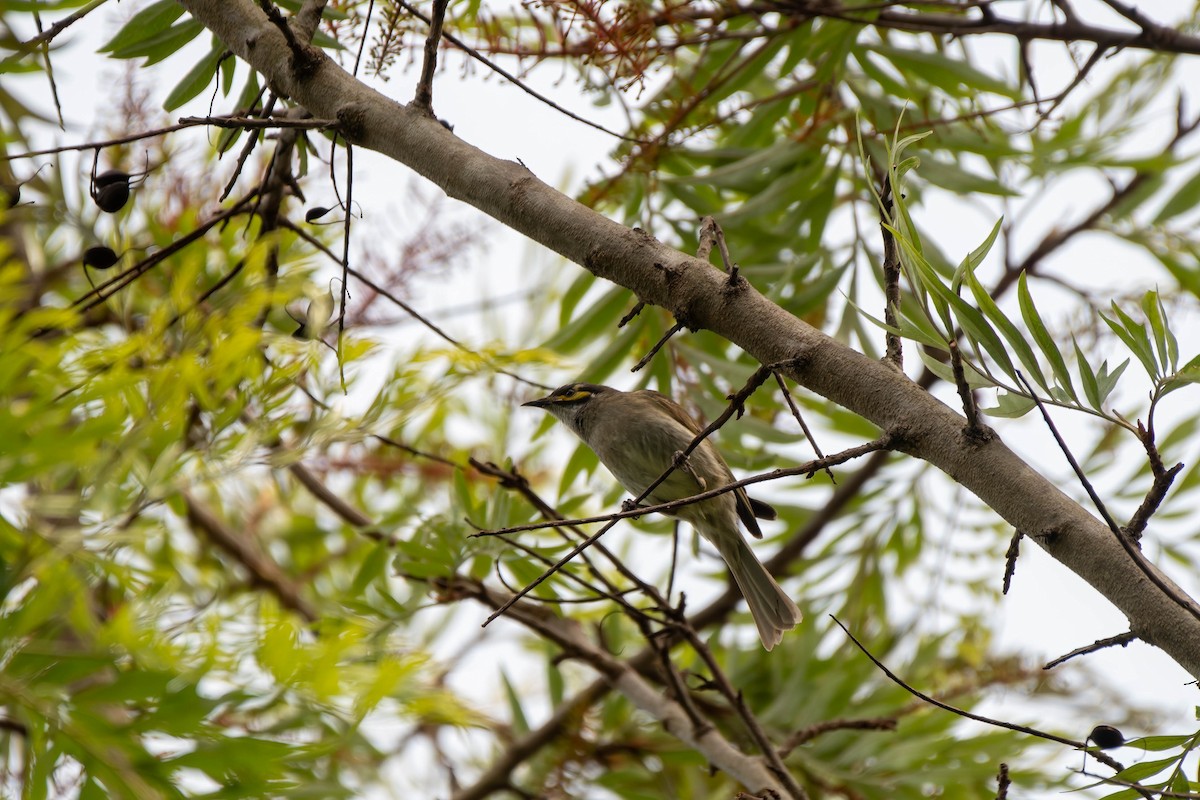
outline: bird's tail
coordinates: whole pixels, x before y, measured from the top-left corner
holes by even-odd
[[[711,539],[728,566],[748,605],[764,647],[769,651],[780,642],[784,633],[797,625],[803,619],[800,610],[759,561],[748,544],[739,532],[735,531],[732,536],[726,535]]]

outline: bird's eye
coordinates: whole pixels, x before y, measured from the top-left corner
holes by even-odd
[[[574,388],[565,392],[558,398],[560,402],[567,403],[578,402],[590,397],[592,393],[586,389],[578,388]]]

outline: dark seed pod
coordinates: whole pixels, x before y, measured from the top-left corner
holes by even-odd
[[[124,207],[130,196],[130,183],[132,176],[125,172],[118,170],[108,170],[96,176],[93,180],[91,191],[91,196],[99,208],[108,213],[114,213]]]
[[[20,203],[20,190],[21,184],[13,183],[15,184],[8,184],[0,185],[0,200],[7,209],[15,208]]]
[[[121,259],[112,249],[104,246],[96,246],[87,249],[84,253],[82,258],[82,262],[85,266],[100,270],[111,268]]]
[[[330,212],[331,208],[319,207],[314,207],[307,210],[305,214],[305,221],[311,223],[319,219]]]
[[[123,183],[128,187],[131,180],[132,176],[120,170],[108,170],[96,176],[94,180],[94,186],[98,189],[113,184]]]
[[[1114,727],[1107,725],[1097,725],[1089,734],[1088,739],[1101,749],[1110,749],[1121,747],[1125,742],[1125,738],[1121,732]]]
[[[125,206],[130,196],[130,188],[128,184],[122,183],[112,183],[103,187],[98,187],[93,197],[98,207],[108,213],[115,213]]]

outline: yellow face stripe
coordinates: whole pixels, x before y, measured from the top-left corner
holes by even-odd
[[[591,396],[591,392],[585,389],[573,388],[568,392],[558,395],[554,398],[556,402],[567,403],[579,402]]]

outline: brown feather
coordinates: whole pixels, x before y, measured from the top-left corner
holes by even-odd
[[[748,532],[755,538],[762,538],[762,532],[756,518],[773,521],[777,516],[774,508],[766,503],[749,497],[744,488],[738,488],[734,493],[737,514]],[[652,401],[673,419],[678,422],[694,435],[701,433],[703,427],[678,404],[662,393],[652,390],[641,390],[636,393]],[[717,457],[724,463],[724,459],[717,451]]]

